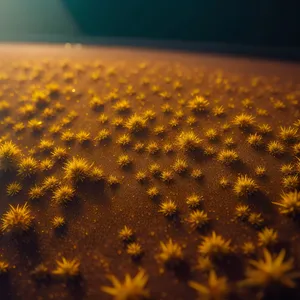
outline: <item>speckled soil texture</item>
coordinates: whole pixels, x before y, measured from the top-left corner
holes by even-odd
[[[0,45],[0,215],[1,219],[0,254],[0,299],[172,299],[245,299],[276,298],[295,299],[299,297],[300,241],[298,216],[300,212],[299,175],[300,142],[299,137],[300,66],[285,63],[175,52],[98,47],[29,45]]]

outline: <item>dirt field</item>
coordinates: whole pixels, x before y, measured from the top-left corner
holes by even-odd
[[[281,201],[283,195],[295,193],[297,198],[300,146],[299,136],[300,66],[295,64],[189,53],[96,47],[1,44],[0,50],[0,147],[11,141],[19,149],[15,164],[7,170],[3,166],[4,154],[0,151],[0,211],[2,231],[0,238],[0,259],[8,265],[0,276],[0,299],[113,299],[100,288],[113,285],[107,276],[113,275],[123,282],[126,273],[133,277],[143,269],[148,279],[144,289],[149,290],[149,299],[196,299],[198,294],[190,285],[192,280],[206,285],[208,276],[215,272],[218,276],[227,278],[229,293],[220,293],[220,298],[211,292],[208,299],[253,299],[265,296],[274,299],[273,291],[262,285],[240,287],[240,282],[245,279],[249,259],[262,259],[265,246],[273,256],[286,249],[286,259],[293,258],[293,269],[300,268],[300,238],[298,216],[300,209],[300,195],[292,217],[282,212],[282,207],[272,203]],[[31,218],[30,226],[20,232],[18,220],[9,231],[5,229],[5,214],[9,209],[27,203]],[[199,251],[199,245],[213,232],[230,241],[230,253],[222,254],[222,245],[214,253]],[[208,221],[197,229],[193,227],[192,210],[186,201],[192,196],[201,200],[197,209],[207,214]],[[72,276],[67,271],[61,277],[54,273],[62,257],[80,263],[79,274]],[[85,158],[86,168],[79,180],[68,175],[68,163],[74,158]],[[175,256],[171,253],[165,263],[160,242],[167,244],[170,239],[181,247],[182,255]],[[58,201],[54,195],[59,188],[66,185],[75,191],[71,201]],[[280,288],[278,297],[300,297],[297,281],[293,290]],[[242,194],[238,192],[238,179],[245,175],[254,181]],[[135,237],[128,242],[123,242],[119,235],[124,226],[131,228]],[[127,251],[132,241],[141,246],[142,252],[136,260]],[[270,227],[275,235],[263,243],[258,234]],[[118,291],[115,299],[133,299],[134,289],[127,293]],[[239,204],[249,206],[242,220],[236,215]],[[57,179],[53,187],[47,188],[43,181],[52,175]],[[24,170],[22,163],[28,157],[35,158],[32,167]],[[13,181],[21,188],[13,197],[8,188]],[[55,229],[53,223],[54,217],[62,217],[65,225]],[[253,254],[246,255],[244,248],[246,242],[253,243]],[[95,180],[92,173],[96,166],[103,171],[103,176]],[[173,200],[174,210],[164,210],[162,204]],[[54,156],[56,146],[63,148],[63,157]],[[212,265],[206,269],[198,262],[206,258]],[[154,186],[160,194],[152,199],[150,194]],[[127,145],[121,145],[123,134],[130,140]],[[195,138],[188,142],[184,136],[192,132]],[[261,214],[262,222],[255,223],[256,212]],[[39,194],[34,198],[32,188],[37,186]],[[68,142],[63,136],[67,132],[72,140]],[[153,170],[153,164],[158,164],[157,175]],[[41,264],[45,272],[36,272]],[[223,152],[230,149],[229,158]],[[272,141],[278,141],[272,149]]]

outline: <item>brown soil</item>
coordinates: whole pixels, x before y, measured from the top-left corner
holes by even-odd
[[[246,141],[248,134],[233,125],[214,143],[209,142],[204,134],[207,129],[214,128],[221,132],[222,125],[226,122],[232,124],[234,117],[242,112],[255,116],[258,124],[267,123],[273,128],[273,134],[264,138],[264,142],[278,139],[279,126],[293,126],[299,116],[299,104],[285,98],[289,94],[294,94],[296,100],[300,100],[300,65],[268,61],[163,51],[155,51],[98,47],[66,48],[62,46],[32,45],[0,45],[0,72],[8,75],[0,80],[0,100],[8,101],[11,107],[7,115],[1,115],[0,133],[3,140],[12,140],[21,148],[24,155],[37,146],[41,138],[48,138],[55,141],[55,146],[66,146],[59,136],[53,136],[47,131],[52,124],[58,124],[73,109],[80,115],[69,127],[74,133],[86,129],[93,138],[100,129],[107,128],[112,132],[111,140],[96,146],[92,143],[82,146],[77,141],[67,146],[69,156],[78,155],[103,168],[106,178],[112,173],[122,180],[117,188],[110,188],[106,182],[102,184],[85,183],[76,189],[76,200],[65,208],[51,203],[51,192],[38,201],[29,201],[27,193],[30,187],[41,182],[47,175],[54,174],[64,181],[62,163],[57,163],[51,171],[38,173],[35,178],[23,181],[23,191],[13,198],[6,195],[6,186],[13,181],[22,181],[17,175],[1,172],[1,187],[0,216],[8,210],[9,206],[28,202],[35,218],[33,230],[18,238],[4,232],[0,238],[0,252],[2,259],[9,263],[9,275],[1,278],[0,299],[112,299],[100,290],[101,286],[110,284],[106,277],[110,273],[122,280],[127,272],[134,277],[141,266],[149,276],[148,286],[152,299],[196,299],[196,293],[188,284],[189,279],[205,283],[207,275],[195,268],[199,254],[197,249],[203,237],[213,231],[232,241],[235,248],[234,255],[221,263],[217,270],[218,275],[227,276],[232,285],[243,278],[247,260],[241,249],[244,242],[252,241],[257,245],[257,230],[246,223],[235,219],[235,207],[240,201],[231,188],[222,189],[219,184],[220,177],[227,177],[233,185],[239,174],[246,174],[255,179],[261,191],[246,201],[253,211],[262,213],[267,226],[278,230],[279,242],[274,251],[284,248],[295,261],[295,268],[300,267],[299,223],[279,214],[278,207],[270,202],[279,200],[283,189],[280,168],[282,164],[296,161],[290,145],[286,147],[288,151],[282,158],[275,158],[264,149],[255,151]],[[115,89],[119,89],[118,96],[130,100],[131,110],[124,118],[134,113],[141,114],[148,109],[155,111],[157,116],[153,122],[149,122],[148,131],[140,135],[132,135],[133,143],[155,141],[161,146],[168,142],[174,145],[176,137],[181,131],[192,130],[202,138],[204,147],[211,144],[218,152],[224,148],[224,138],[232,136],[237,143],[235,148],[241,159],[241,163],[233,168],[225,166],[212,157],[197,153],[187,155],[176,150],[172,155],[160,154],[137,153],[130,147],[124,150],[116,142],[117,137],[129,130],[116,128],[110,123],[117,114],[112,107],[117,101],[106,101],[103,111],[95,112],[89,106],[91,95],[87,92],[92,89],[101,99]],[[57,101],[65,106],[65,111],[55,114],[54,120],[43,120],[45,128],[40,135],[33,135],[27,127],[27,119],[23,119],[18,110],[22,104],[21,99],[31,102],[31,91],[45,89],[45,84],[55,82],[61,86],[59,95],[51,98],[50,107]],[[52,271],[61,255],[69,259],[77,258],[80,262],[81,279],[72,284],[51,279],[40,284],[33,279],[29,272],[42,263]],[[177,157],[186,157],[190,169],[185,175],[175,175],[173,183],[167,184],[152,176],[146,184],[139,184],[135,178],[136,171],[146,171],[151,163],[158,162],[163,170],[170,169]],[[180,270],[167,270],[157,259],[161,241],[166,242],[170,237],[183,247],[185,262]],[[201,208],[206,211],[211,221],[207,229],[193,232],[186,220],[190,211],[186,203],[186,198],[194,193],[205,196]],[[145,253],[138,262],[132,260],[117,234],[124,225],[131,226]],[[192,100],[191,92],[196,89],[210,101],[208,113],[196,115],[197,124],[192,126],[186,123],[187,117],[193,115],[186,104],[177,103],[179,99]],[[166,199],[172,199],[178,204],[179,212],[175,219],[167,219],[159,211],[159,203]],[[51,221],[55,215],[64,215],[68,224],[64,233],[59,235],[53,230]],[[117,165],[117,157],[125,152],[133,159],[132,167],[124,170]],[[26,126],[24,132],[17,134],[4,122],[7,116],[11,117],[14,123],[23,122]],[[159,187],[162,196],[156,201],[150,200],[146,192],[149,186]],[[184,115],[177,128],[171,128],[169,123],[177,110],[182,110]],[[171,94],[171,100],[166,100],[150,90],[154,84]],[[190,177],[190,170],[201,167],[205,177],[198,182]],[[164,125],[167,131],[163,137],[155,136],[152,131],[156,125]],[[253,170],[261,164],[267,169],[265,178],[257,178]],[[218,104],[225,108],[225,117],[215,117],[211,111]],[[160,107],[168,102],[174,110],[173,114],[163,114]],[[109,117],[107,124],[100,124],[97,120],[100,113],[105,113]],[[67,83],[63,77],[66,72],[74,72],[74,79]],[[281,110],[274,107],[275,100],[281,100],[287,107]],[[241,103],[246,97],[253,101],[252,108],[247,108]],[[234,293],[233,298],[253,299],[253,293],[247,296]],[[30,75],[39,66],[41,70],[38,77],[32,80]],[[172,86],[177,79],[182,83],[182,89],[177,91]],[[90,78],[91,74],[98,70],[101,78],[95,81]],[[128,85],[133,85],[134,95],[125,94]],[[266,109],[269,116],[259,116],[257,109]],[[150,78],[149,86],[140,84],[142,77]],[[77,74],[75,64],[80,64],[84,70]],[[145,101],[135,99],[141,93],[145,94]],[[35,157],[41,159],[48,156],[36,152]],[[34,117],[41,119],[41,110],[37,110]],[[67,86],[73,87],[74,92],[64,92]],[[108,75],[110,68],[115,68],[115,75]],[[261,248],[257,246],[257,256],[261,256]],[[95,61],[101,61],[101,66],[95,66]],[[144,62],[148,64],[144,68],[139,65]],[[166,82],[165,77],[170,77],[171,83]],[[65,68],[60,64],[67,59]],[[257,85],[251,83],[258,77]]]

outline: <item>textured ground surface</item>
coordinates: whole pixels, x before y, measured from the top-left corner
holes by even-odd
[[[104,180],[97,183],[85,182],[76,187],[76,198],[66,206],[53,203],[52,192],[48,191],[40,199],[31,200],[28,194],[33,185],[41,186],[45,177],[55,175],[63,185],[67,182],[63,169],[65,162],[57,161],[49,171],[38,170],[35,176],[23,180],[17,173],[1,171],[0,216],[9,209],[9,204],[15,205],[27,202],[34,218],[30,231],[18,237],[4,231],[0,238],[0,258],[9,264],[8,273],[0,278],[1,299],[112,299],[99,288],[110,284],[107,275],[112,274],[122,281],[126,273],[134,276],[143,268],[149,277],[147,286],[152,299],[195,299],[198,294],[188,285],[191,280],[206,284],[207,272],[198,268],[198,247],[206,236],[210,236],[213,231],[231,241],[233,253],[214,267],[218,276],[226,276],[233,292],[237,283],[245,277],[248,258],[243,252],[244,242],[252,242],[256,248],[252,258],[262,257],[262,248],[258,242],[258,233],[265,226],[278,231],[278,238],[270,252],[278,253],[284,247],[288,257],[293,257],[295,269],[300,266],[299,222],[279,213],[279,207],[271,203],[280,201],[282,192],[297,189],[298,182],[286,187],[282,181],[287,175],[280,171],[283,165],[292,164],[290,172],[297,177],[296,163],[300,150],[298,135],[290,144],[281,139],[281,126],[299,128],[300,67],[296,65],[255,60],[190,54],[127,49],[101,48],[66,48],[62,46],[0,45],[0,127],[1,143],[12,140],[21,150],[23,156],[34,156],[39,163],[52,154],[41,152],[38,146],[41,139],[54,141],[55,146],[65,147],[69,158],[80,156],[104,170]],[[51,277],[45,282],[37,282],[30,274],[38,265],[43,264],[50,274],[61,257],[80,261],[80,279],[71,284]],[[166,242],[170,238],[182,247],[184,263],[178,268],[168,268],[159,260],[160,242]],[[193,230],[188,221],[191,211],[185,200],[194,194],[204,197],[199,208],[206,212],[210,220],[207,226],[199,230]],[[132,260],[119,236],[119,232],[126,225],[134,230],[136,241],[142,246],[143,254],[139,260]],[[247,199],[240,199],[233,190],[239,175],[247,175],[255,180],[259,190]],[[236,218],[236,206],[242,203],[248,204],[252,212],[261,213],[264,223],[259,229]],[[177,139],[182,131],[193,131],[201,140],[201,151],[184,152],[178,148]],[[135,135],[124,125],[134,113],[143,117],[147,109],[155,112],[155,119],[146,121],[147,129]],[[262,124],[269,124],[272,132],[262,136],[263,145],[257,151],[247,141],[249,135],[258,132]],[[61,134],[69,130],[75,134],[83,130],[90,133],[90,142],[81,145],[78,140],[68,143],[61,140]],[[228,167],[218,160],[220,151],[229,148],[239,155],[239,163]],[[148,167],[158,162],[161,171],[171,170],[174,178],[169,184],[150,174]],[[172,200],[178,205],[178,213],[168,219],[160,211],[160,204],[167,200]],[[254,117],[250,130],[242,130],[233,122],[241,112]],[[194,113],[190,101],[199,96],[209,101],[206,112]],[[275,157],[267,150],[270,141],[279,141],[285,148],[283,156]],[[14,198],[6,194],[7,186],[15,180],[23,186],[22,190]],[[63,216],[66,221],[65,231],[58,233],[53,229],[52,220],[56,216]],[[180,175],[172,168],[177,158],[184,159],[188,165],[187,171]],[[118,157],[125,153],[132,161],[130,168],[122,168],[117,164]],[[98,132],[105,128],[109,130],[110,138],[100,143],[93,142]],[[43,129],[36,135],[28,125],[33,117],[41,121]],[[248,288],[229,297],[253,299],[256,291],[252,292]],[[127,112],[118,112],[114,107],[121,99],[127,99],[130,106]],[[125,148],[117,144],[118,137],[126,133],[131,137],[131,144]],[[153,200],[148,197],[147,190],[152,186],[159,188],[160,198]],[[94,95],[104,102],[97,112],[89,106]],[[47,95],[47,102],[41,107],[35,94],[38,90]],[[142,184],[136,180],[136,173],[144,170],[149,178]],[[155,154],[149,153],[147,146],[155,140],[160,150]],[[112,188],[107,182],[110,175],[116,175],[120,184]],[[201,169],[204,177],[197,181],[190,175],[194,169]],[[217,139],[212,142],[207,135],[208,129],[216,129]],[[26,115],[21,109],[29,103],[33,105],[32,115]],[[265,176],[259,177],[255,171],[258,166],[265,168]],[[137,152],[134,147],[139,142],[144,143],[144,151]],[[116,117],[123,117],[123,122],[119,128],[114,125]],[[78,116],[70,122],[67,115],[74,110]],[[221,178],[229,180],[228,188],[220,185]],[[234,143],[230,148],[224,141],[231,136]],[[52,125],[59,125],[57,134],[50,133]],[[216,107],[224,108],[224,114],[216,116]],[[164,132],[156,135],[155,129],[162,124]],[[174,150],[169,153],[163,152],[166,144]],[[169,113],[164,112],[166,102],[172,107]],[[100,114],[108,117],[106,123],[99,120]],[[61,111],[56,110],[58,102],[64,107]]]

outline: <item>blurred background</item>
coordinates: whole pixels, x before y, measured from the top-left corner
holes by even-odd
[[[213,45],[221,45],[230,49],[250,49],[275,49],[276,53],[280,54],[278,49],[290,50],[295,57],[300,47],[300,1],[253,0],[249,1],[233,0],[229,1],[219,0],[203,1],[199,0],[91,0],[0,0],[0,41],[78,42],[89,43],[130,43],[134,40],[138,44],[163,45],[173,45],[182,46],[182,42],[186,42],[193,47]]]

